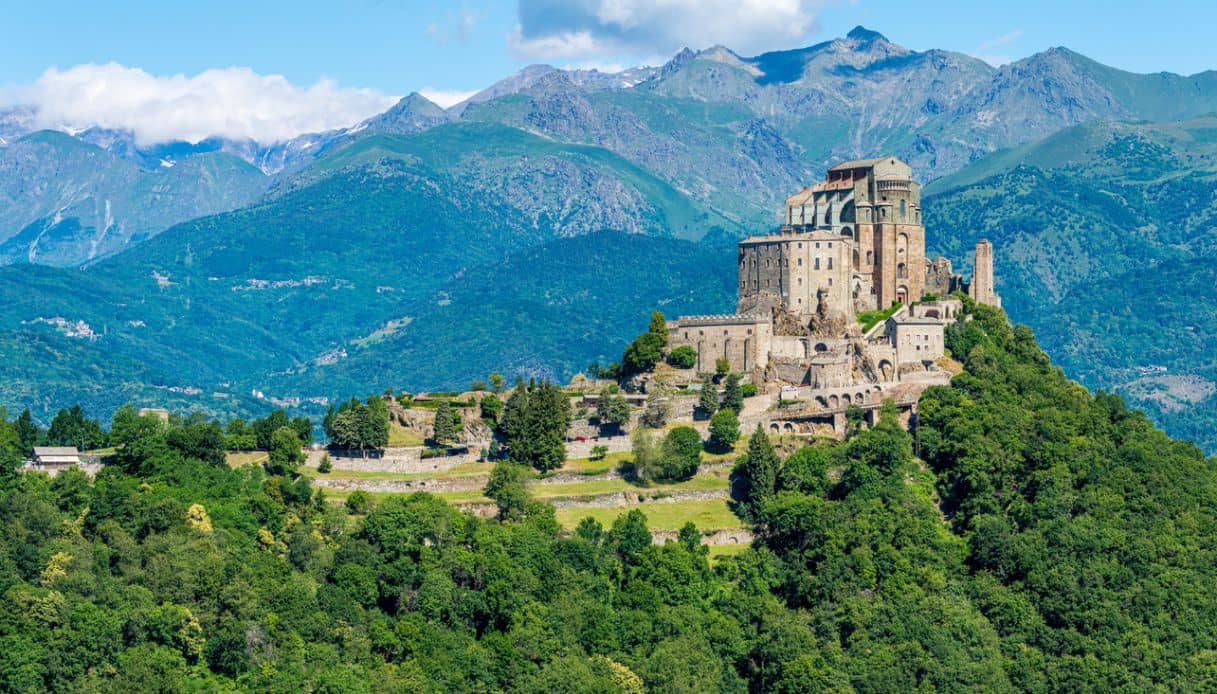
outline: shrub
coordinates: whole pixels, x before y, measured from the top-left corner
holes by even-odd
[[[746,383],[741,385],[740,390],[742,397],[747,398],[756,396],[758,394],[759,390],[758,386],[754,383]]]
[[[368,514],[372,506],[372,501],[370,495],[365,491],[361,490],[357,490],[352,492],[347,498],[345,504],[349,514],[356,515]]]
[[[591,460],[602,460],[608,455],[608,448],[604,445],[595,445],[591,450]]]
[[[685,369],[691,368],[697,363],[697,353],[695,349],[687,345],[683,345],[674,349],[668,354],[667,359],[668,363],[675,367]]]
[[[333,467],[331,458],[328,453],[324,453],[320,461],[318,467],[318,472],[323,474],[331,472]]]
[[[497,422],[503,411],[503,402],[495,393],[491,393],[484,396],[480,402],[480,409],[482,418]]]

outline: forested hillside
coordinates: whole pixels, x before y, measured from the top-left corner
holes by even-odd
[[[1009,314],[1032,325],[1054,358],[1074,377],[1091,387],[1115,390],[1150,412],[1172,434],[1198,441],[1208,450],[1217,450],[1213,413],[1217,410],[1217,360],[1210,346],[1217,343],[1217,273],[1217,184],[1217,118],[1209,117],[1177,123],[1101,123],[1068,129],[1042,142],[993,156],[930,186],[925,200],[927,239],[933,250],[955,258],[967,258],[967,248],[985,236],[997,246],[997,284]]]
[[[168,427],[125,411],[110,431],[119,456],[92,482],[73,472],[55,478],[11,472],[19,432],[6,421],[0,428],[5,464],[0,481],[0,689],[72,691],[523,691],[527,692],[752,691],[1127,691],[1203,689],[1217,679],[1217,601],[1214,597],[1217,465],[1194,445],[1170,440],[1112,394],[1091,395],[1053,366],[1026,327],[1011,327],[1001,312],[969,305],[972,318],[948,330],[948,346],[965,367],[951,385],[926,391],[916,432],[903,431],[893,415],[842,443],[819,442],[780,460],[759,431],[737,466],[738,512],[755,523],[756,547],[711,565],[693,527],[665,546],[652,545],[643,514],[635,510],[606,528],[591,520],[565,534],[547,504],[530,504],[519,522],[474,518],[425,493],[384,498],[363,516],[329,504],[287,465],[230,469],[215,456],[218,432],[201,419],[176,420]]]

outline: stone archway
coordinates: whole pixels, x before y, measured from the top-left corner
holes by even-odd
[[[880,361],[878,366],[881,377],[883,381],[891,381],[894,375],[894,367],[891,361],[885,359]]]

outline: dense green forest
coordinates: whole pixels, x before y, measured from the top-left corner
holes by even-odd
[[[927,390],[912,435],[890,413],[844,442],[819,442],[781,459],[763,432],[754,434],[736,469],[737,511],[756,525],[755,547],[711,564],[695,529],[687,526],[677,541],[653,546],[643,513],[633,510],[606,528],[588,519],[572,533],[562,532],[549,505],[531,502],[511,521],[468,516],[427,493],[387,497],[368,510],[331,505],[288,465],[229,468],[213,455],[224,446],[217,425],[190,418],[164,425],[125,413],[108,432],[119,459],[96,476],[0,473],[0,691],[542,691],[546,692],[1065,691],[1202,690],[1217,680],[1217,571],[1214,552],[1217,463],[1191,444],[1171,440],[1113,395],[1089,393],[1054,367],[1026,327],[1012,327],[1001,312],[969,305],[971,319],[948,329],[948,347],[966,368],[949,386]],[[21,439],[7,422],[0,440],[10,462]]]

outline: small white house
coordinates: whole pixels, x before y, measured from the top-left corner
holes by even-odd
[[[25,470],[46,472],[53,477],[64,470],[74,467],[80,469],[90,476],[94,476],[103,466],[94,458],[84,459],[76,447],[35,447],[30,461],[26,466]]]
[[[32,463],[36,466],[64,468],[79,465],[81,461],[79,450],[75,447],[35,447],[33,451]]]

